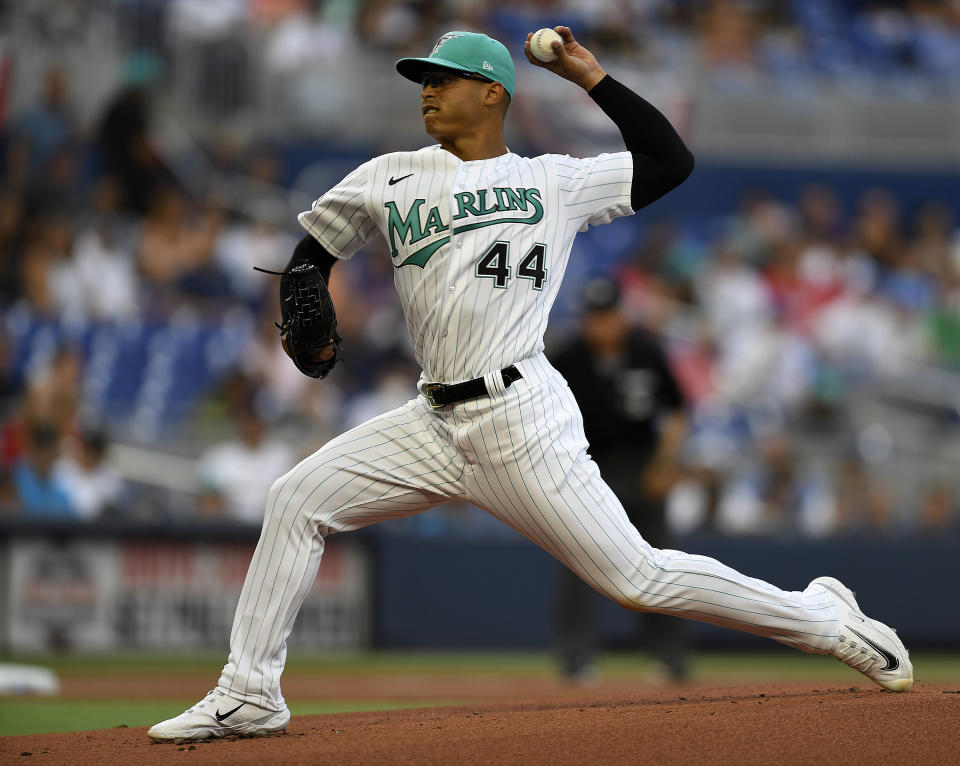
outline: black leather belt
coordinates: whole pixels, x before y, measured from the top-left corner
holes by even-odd
[[[421,387],[421,391],[431,407],[438,408],[489,395],[484,380],[480,377],[464,382],[453,384],[431,383],[425,384]],[[509,388],[513,382],[522,379],[522,375],[515,365],[511,365],[501,370],[505,387]]]

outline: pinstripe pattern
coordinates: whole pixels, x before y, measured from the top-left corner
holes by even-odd
[[[235,696],[277,710],[284,705],[278,683],[286,655],[286,637],[317,573],[326,534],[356,529],[375,522],[414,514],[451,498],[463,497],[460,487],[464,468],[462,458],[451,448],[449,428],[415,400],[405,406],[378,417],[335,438],[274,483],[268,495],[264,525],[241,592],[230,639],[231,652],[219,685]]]
[[[233,696],[276,710],[284,705],[279,683],[286,653],[286,638],[319,566],[325,535],[420,512],[449,499],[467,500],[479,506],[563,562],[595,589],[630,610],[662,612],[765,636],[808,652],[829,652],[836,640],[836,608],[829,594],[818,588],[809,593],[783,591],[767,583],[743,575],[711,558],[652,548],[641,538],[587,453],[580,414],[569,388],[542,355],[518,362],[524,378],[492,396],[433,411],[420,397],[336,438],[276,482],[270,491],[265,523],[241,596],[231,637],[231,655],[218,685]]]
[[[511,155],[465,163],[436,146],[418,151],[388,154],[365,163],[299,217],[303,226],[336,256],[348,258],[377,231],[390,243],[390,215],[394,215],[395,281],[425,380],[449,382],[483,376],[491,396],[432,411],[421,396],[336,438],[275,482],[269,493],[263,529],[241,594],[230,639],[231,653],[218,685],[231,696],[279,711],[284,705],[279,685],[289,632],[319,567],[326,535],[420,512],[452,498],[473,502],[550,553],[597,590],[628,609],[663,612],[763,635],[805,651],[828,652],[837,642],[834,598],[818,585],[809,592],[786,592],[705,557],[652,548],[638,533],[588,455],[581,415],[568,386],[541,353],[547,320],[577,232],[630,213],[631,155],[624,153],[580,159],[550,154],[530,159]],[[497,242],[508,243],[511,278],[504,284],[477,272],[478,260]],[[517,274],[519,261],[537,245],[545,246],[546,280],[540,288]],[[499,369],[515,362],[524,377],[505,389]],[[513,208],[489,208],[498,188],[514,192]],[[426,261],[401,265],[427,247],[440,242]]]

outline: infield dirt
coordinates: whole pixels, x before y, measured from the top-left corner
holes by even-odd
[[[313,716],[294,716],[286,733],[256,740],[225,740],[189,745],[151,743],[142,727],[0,738],[0,763],[115,764],[376,764],[453,764],[457,766],[511,764],[559,766],[563,764],[809,764],[839,766],[846,764],[960,764],[960,690],[955,686],[917,684],[911,692],[897,695],[864,685],[845,687],[809,683],[788,685],[688,686],[625,692],[554,688],[548,696],[534,696],[546,689],[529,688],[525,701],[501,701],[459,706]]]

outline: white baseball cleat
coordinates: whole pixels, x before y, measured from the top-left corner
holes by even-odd
[[[178,716],[154,725],[147,732],[149,737],[158,742],[192,742],[222,737],[259,737],[285,730],[290,719],[289,710],[273,711],[230,697],[219,689],[214,689],[202,700]]]
[[[832,653],[836,658],[856,669],[885,689],[895,692],[906,692],[913,684],[913,670],[908,651],[893,629],[881,622],[868,618],[860,609],[853,592],[833,577],[818,577],[807,586],[820,585],[837,597],[839,640]]]

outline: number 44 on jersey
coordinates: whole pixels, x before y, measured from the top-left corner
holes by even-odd
[[[478,260],[475,273],[479,277],[493,278],[496,288],[506,288],[512,275],[510,264],[510,242],[496,241]],[[533,289],[541,290],[546,280],[547,272],[545,265],[546,245],[537,242],[524,256],[517,267],[517,277],[531,280]]]

